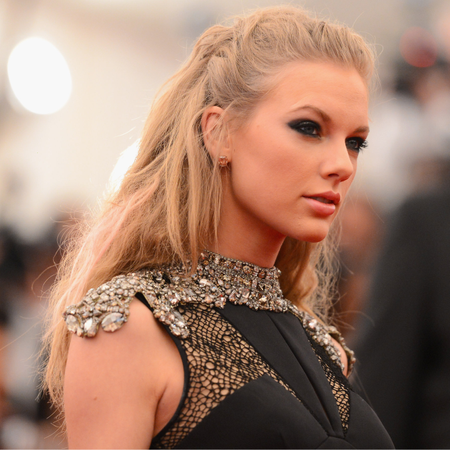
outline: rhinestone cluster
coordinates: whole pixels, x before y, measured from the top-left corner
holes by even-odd
[[[187,337],[189,333],[183,317],[173,308],[179,303],[180,295],[168,287],[162,271],[143,271],[135,273],[131,273],[127,275],[120,275],[105,283],[96,289],[90,289],[81,302],[76,305],[69,306],[63,314],[68,330],[82,337],[92,337],[96,335],[100,324],[104,331],[113,332],[122,327],[129,317],[129,305],[137,293],[142,293],[146,298],[152,309],[154,316],[163,323],[168,326],[173,334],[182,338]]]
[[[289,303],[284,297],[278,280],[281,273],[277,268],[261,268],[255,265],[232,259],[210,252],[203,252],[197,270],[198,283],[203,287],[206,301],[217,303],[222,308],[226,301],[237,304],[243,304],[255,310],[261,309],[279,312],[287,312]]]
[[[188,338],[189,332],[185,319],[176,309],[178,304],[195,303],[207,304],[223,309],[227,301],[239,305],[245,305],[255,310],[266,310],[278,312],[290,312],[299,318],[304,328],[308,330],[313,340],[323,347],[333,361],[343,369],[339,352],[333,343],[331,336],[341,343],[348,356],[350,370],[354,362],[353,352],[345,346],[343,339],[335,328],[326,326],[306,312],[300,310],[283,296],[279,282],[280,271],[276,268],[262,268],[252,264],[224,257],[215,253],[206,251],[201,254],[196,272],[188,277],[182,265],[149,270],[118,276],[96,289],[91,289],[79,304],[69,306],[63,315],[68,329],[79,336],[86,337],[95,337],[100,325],[105,331],[112,332],[122,327],[129,317],[129,305],[137,293],[143,294],[151,307],[155,318],[167,325],[173,334],[181,338]]]
[[[289,307],[290,312],[300,319],[304,328],[308,330],[313,340],[323,347],[332,361],[344,371],[344,366],[341,359],[340,353],[334,344],[332,338],[336,340],[342,347],[347,357],[348,363],[347,376],[349,376],[356,361],[354,353],[346,344],[344,339],[338,330],[333,326],[327,326],[306,312],[299,310],[296,306],[291,303]]]
[[[121,275],[102,285],[97,289],[90,289],[81,302],[76,305],[69,306],[63,314],[68,330],[80,336],[85,337],[92,337],[96,335],[100,325],[105,331],[112,332],[120,328],[127,321],[129,314],[129,305],[133,299],[135,294],[143,289],[143,286],[139,274],[132,273],[127,276]]]

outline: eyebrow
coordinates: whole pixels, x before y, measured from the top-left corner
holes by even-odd
[[[294,108],[291,112],[296,112],[302,110],[307,109],[311,110],[315,112],[321,117],[324,122],[331,122],[332,120],[330,116],[322,110],[319,108],[315,106],[307,104],[308,105],[304,105]],[[368,126],[362,126],[357,128],[354,132],[357,133],[368,133],[370,130]]]

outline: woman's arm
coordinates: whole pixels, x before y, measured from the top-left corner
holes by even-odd
[[[154,318],[148,308],[136,300],[131,303],[129,320],[121,329],[113,333],[99,332],[95,338],[81,338],[74,336],[71,342],[65,376],[65,411],[69,448],[149,448],[152,438],[165,426],[177,409],[183,390],[184,377],[182,361],[174,342],[165,330]]]

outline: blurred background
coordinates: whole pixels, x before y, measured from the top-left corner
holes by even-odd
[[[196,38],[209,26],[228,17],[254,8],[286,3],[274,0],[0,0],[0,448],[57,448],[67,445],[51,424],[55,419],[44,398],[36,402],[39,340],[42,316],[46,301],[45,291],[51,284],[59,256],[58,243],[73,218],[95,208],[103,194],[117,181],[130,161],[153,98],[161,84],[178,69],[189,53]],[[350,341],[355,339],[358,318],[366,302],[373,270],[390,216],[408,197],[437,189],[449,179],[450,141],[450,81],[448,61],[450,54],[450,2],[446,0],[291,0],[318,14],[348,24],[373,44],[379,56],[378,67],[379,81],[372,95],[370,145],[360,157],[358,176],[350,199],[342,215],[340,299],[336,305],[338,323]]]

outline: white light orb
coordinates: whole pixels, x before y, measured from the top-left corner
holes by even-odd
[[[67,102],[70,97],[72,89],[72,80],[69,68],[63,56],[54,45],[42,38],[32,37],[21,42],[14,48],[9,57],[7,66],[8,76],[12,91],[19,102],[27,110],[36,114],[52,114],[61,109]]]

